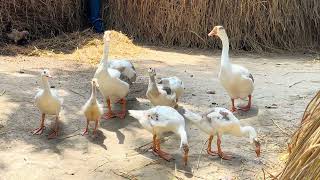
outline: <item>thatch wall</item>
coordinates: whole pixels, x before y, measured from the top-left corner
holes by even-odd
[[[287,50],[306,49],[311,49],[320,46],[320,0],[270,0],[268,1],[258,0],[156,0],[109,0],[109,12],[105,17],[110,27],[123,31],[141,41],[159,44],[184,46],[189,47],[211,47],[220,42],[216,40],[208,40],[207,33],[211,30],[214,25],[223,25],[227,30],[230,40],[230,44],[233,49],[258,50],[270,50],[283,49]]]
[[[13,23],[13,27],[18,29],[29,30],[32,38],[48,37],[56,35],[62,32],[69,32],[74,31],[80,29],[83,24],[84,14],[84,0],[0,0],[0,29],[2,33],[7,23],[11,21]]]
[[[225,26],[229,35],[230,40],[230,44],[233,49],[256,50],[272,50],[281,49],[290,50],[319,48],[320,44],[320,0],[271,0],[267,1],[259,0],[142,0],[101,0],[103,4],[103,17],[109,28],[119,30],[132,36],[139,41],[170,46],[174,45],[188,47],[213,47],[220,43],[218,40],[208,39],[207,34],[213,26],[219,24]],[[46,37],[68,31],[75,31],[87,26],[87,21],[85,17],[86,5],[87,0],[0,0],[0,30],[2,31],[7,22],[12,21],[14,26],[21,29],[26,29],[30,30],[32,37],[35,38]]]
[[[292,137],[290,144],[290,150],[291,152],[287,161],[285,167],[281,173],[279,179],[283,180],[292,179],[304,179],[308,180],[315,179],[320,179],[320,116],[320,91],[318,91],[317,95],[314,97],[307,107],[304,114],[302,119],[300,128],[296,130]]]

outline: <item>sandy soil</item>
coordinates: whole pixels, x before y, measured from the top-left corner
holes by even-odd
[[[179,137],[172,135],[165,137],[161,147],[176,158],[171,162],[167,162],[154,156],[148,149],[153,136],[140,126],[137,120],[127,116],[125,120],[114,119],[109,121],[101,120],[97,139],[90,136],[84,137],[80,135],[85,126],[85,120],[79,109],[90,95],[90,81],[96,68],[86,64],[77,64],[71,61],[58,61],[53,59],[18,56],[13,57],[5,56],[0,57],[0,179],[136,179],[238,179],[263,179],[262,168],[275,174],[281,169],[286,152],[286,143],[289,136],[298,127],[300,119],[307,104],[320,88],[320,63],[313,61],[312,55],[268,55],[264,56],[248,54],[238,54],[232,56],[233,62],[244,65],[251,70],[256,82],[253,97],[253,109],[247,113],[240,112],[236,114],[244,125],[253,125],[258,132],[262,145],[262,157],[257,160],[253,147],[246,138],[223,136],[222,149],[235,157],[229,162],[216,157],[211,157],[201,150],[208,136],[192,125],[187,125],[190,147],[190,158],[188,167],[182,166],[181,151],[179,147]],[[184,81],[186,87],[186,91],[181,100],[181,105],[199,112],[215,106],[230,107],[230,101],[217,79],[219,67],[220,51],[210,52],[187,49],[183,50],[151,48],[148,52],[133,61],[139,73],[137,83],[133,86],[128,109],[148,109],[152,105],[144,98],[147,85],[146,67],[157,67],[158,77],[176,75]],[[29,132],[39,125],[40,114],[32,101],[40,82],[39,71],[43,68],[49,68],[55,77],[51,82],[59,92],[64,99],[63,110],[61,114],[61,132],[58,139],[48,140],[46,136],[49,132],[54,118],[49,116],[46,121],[46,129],[44,135],[34,136]],[[214,90],[217,94],[207,94],[206,90]],[[136,102],[131,97],[138,97]],[[277,105],[273,109],[268,107]],[[217,148],[214,142],[213,148]]]

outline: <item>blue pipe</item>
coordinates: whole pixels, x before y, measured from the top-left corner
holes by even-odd
[[[92,25],[93,25],[94,29],[97,33],[102,33],[104,31],[104,27],[103,22],[101,18],[100,11],[100,7],[101,5],[100,0],[88,0],[89,2],[89,20]]]

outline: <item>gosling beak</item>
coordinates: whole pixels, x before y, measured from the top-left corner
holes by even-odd
[[[207,35],[210,37],[216,36],[217,35],[217,31],[218,30],[214,29]]]
[[[92,81],[93,84],[94,82],[94,86],[98,88],[99,88],[98,80],[95,78],[93,78]]]

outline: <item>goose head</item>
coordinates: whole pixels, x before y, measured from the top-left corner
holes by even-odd
[[[98,88],[99,88],[99,85],[96,78],[93,78],[91,81],[92,86]]]
[[[50,74],[49,70],[45,69],[41,72],[41,78],[44,80],[48,80],[48,78],[52,78],[51,74]]]
[[[21,31],[21,39],[24,38],[26,38],[29,34],[29,32],[25,30],[23,31]]]
[[[217,36],[221,38],[225,36],[226,34],[226,32],[223,26],[214,26],[214,27],[208,35],[210,37]]]
[[[155,77],[156,75],[155,69],[153,68],[149,68],[148,71],[149,76],[151,77]]]
[[[103,38],[105,42],[109,42],[110,41],[111,31],[105,31],[104,34]]]

